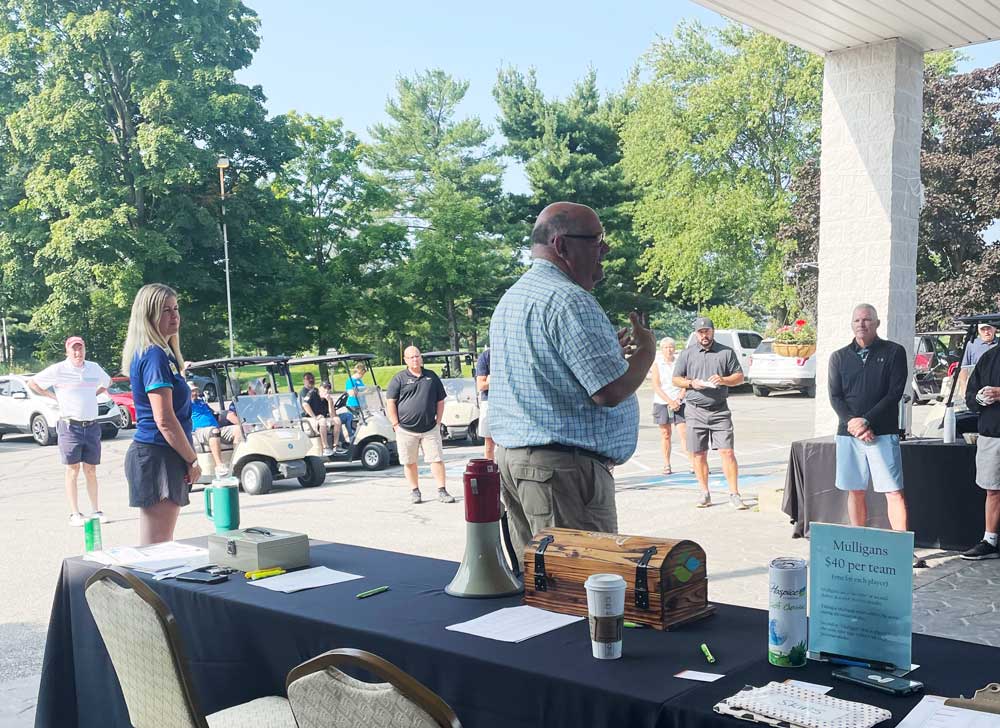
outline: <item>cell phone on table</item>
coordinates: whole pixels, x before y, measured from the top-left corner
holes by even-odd
[[[913,694],[922,690],[924,686],[921,682],[899,677],[877,670],[856,666],[850,666],[833,670],[831,674],[833,678],[856,684],[876,690],[898,696]]]
[[[229,579],[228,573],[218,573],[218,567],[210,566],[180,574],[175,577],[178,581],[194,582],[208,584],[213,584],[223,582]]]

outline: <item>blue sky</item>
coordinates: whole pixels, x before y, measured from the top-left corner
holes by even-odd
[[[597,70],[599,83],[605,91],[621,87],[631,68],[659,35],[670,36],[679,21],[688,17],[710,24],[722,23],[720,16],[686,0],[632,0],[617,5],[589,0],[508,0],[503,3],[444,0],[428,3],[392,0],[377,2],[332,2],[321,0],[244,0],[260,15],[262,43],[251,66],[240,74],[241,81],[263,85],[271,113],[296,111],[343,118],[347,127],[361,134],[373,123],[384,119],[385,99],[392,94],[396,77],[435,67],[471,82],[463,112],[477,115],[494,127],[497,108],[490,93],[500,66],[536,67],[540,84],[547,95],[565,95],[591,65]],[[1000,41],[963,49],[970,57],[961,70],[1000,62]]]
[[[600,86],[606,91],[620,88],[635,64],[658,36],[670,36],[681,19],[697,19],[707,24],[722,24],[722,17],[687,0],[636,0],[619,4],[589,0],[508,0],[502,3],[443,0],[427,3],[386,0],[379,2],[331,2],[323,0],[243,0],[261,16],[261,46],[251,66],[238,75],[243,82],[263,85],[271,113],[300,112],[342,118],[347,128],[367,139],[367,127],[385,119],[385,101],[394,91],[395,78],[436,66],[471,83],[461,113],[477,116],[494,128],[498,110],[491,93],[499,67],[512,65],[524,70],[535,66],[542,90],[549,96],[565,96],[591,66],[596,69]],[[960,70],[1000,63],[1000,41],[963,49],[969,57]],[[522,191],[523,182],[513,170],[506,187]]]

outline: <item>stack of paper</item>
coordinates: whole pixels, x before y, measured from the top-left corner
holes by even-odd
[[[469,621],[448,626],[446,629],[505,642],[518,643],[533,637],[585,619],[583,617],[556,613],[529,606],[519,606],[501,609]]]
[[[83,559],[107,565],[115,565],[129,568],[152,575],[157,580],[168,578],[209,564],[208,549],[172,541],[139,547],[111,547],[101,551],[89,552]]]
[[[898,728],[1000,728],[1000,715],[944,705],[946,699],[938,696],[925,696],[899,724]]]

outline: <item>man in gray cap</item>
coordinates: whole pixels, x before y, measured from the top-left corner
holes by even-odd
[[[711,497],[708,487],[708,449],[718,449],[722,462],[722,467],[730,489],[729,503],[738,510],[747,510],[738,490],[738,466],[734,452],[734,436],[731,412],[728,407],[728,388],[741,385],[745,379],[735,351],[714,341],[714,324],[708,317],[699,317],[694,321],[695,342],[681,352],[676,361],[672,384],[690,391],[685,394],[687,430],[687,444],[701,492],[696,505],[701,508],[711,506]]]

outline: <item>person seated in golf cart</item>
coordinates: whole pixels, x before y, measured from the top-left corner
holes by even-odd
[[[224,464],[221,452],[223,443],[232,448],[241,441],[243,436],[238,417],[232,405],[224,414],[217,414],[202,397],[199,385],[193,381],[190,385],[192,404],[192,436],[196,448],[208,448],[215,463],[215,474],[221,477],[229,474],[229,468]]]
[[[318,432],[323,446],[322,456],[329,457],[344,449],[341,443],[341,422],[339,418],[331,415],[333,401],[328,387],[325,396],[315,385],[315,377],[311,372],[307,372],[303,378],[304,386],[299,394],[301,405],[310,425]],[[328,447],[328,436],[331,426],[333,430],[333,447]]]

